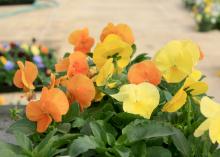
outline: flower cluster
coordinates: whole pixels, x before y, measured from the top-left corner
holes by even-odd
[[[53,67],[56,61],[55,57],[53,53],[53,50],[43,45],[39,45],[35,42],[29,45],[25,43],[20,44],[12,42],[10,43],[1,43],[0,46],[0,66],[1,70],[0,75],[0,85],[5,88],[1,88],[1,92],[13,91],[16,90],[13,86],[12,82],[13,78],[13,76],[18,66],[21,68],[21,62],[19,65],[15,64],[19,61],[23,61],[24,62],[26,60],[32,62],[36,64],[38,69],[39,69],[39,74],[43,77],[47,77],[47,74],[48,76],[50,70],[53,70]]]
[[[199,31],[208,31],[214,29],[220,29],[220,2],[217,0],[186,0],[187,4],[191,3],[193,13],[194,13],[196,23]]]
[[[58,154],[76,156],[86,153],[88,151],[95,156],[98,154],[102,156],[138,156],[137,153],[141,150],[144,156],[149,153],[153,156],[161,156],[165,153],[168,156],[202,156],[206,153],[212,154],[216,154],[217,147],[216,143],[220,144],[220,128],[218,124],[220,121],[219,115],[220,111],[220,106],[214,102],[205,94],[208,89],[208,85],[203,81],[204,75],[195,67],[204,56],[197,44],[190,40],[174,40],[168,43],[164,46],[151,58],[146,54],[135,55],[136,47],[134,43],[134,36],[129,26],[125,24],[121,24],[115,25],[111,23],[105,27],[101,33],[99,42],[92,48],[94,44],[94,40],[90,35],[88,29],[86,28],[72,32],[69,37],[69,41],[74,47],[72,52],[65,55],[55,66],[55,73],[51,73],[50,81],[43,86],[40,99],[36,100],[32,99],[27,105],[25,110],[26,116],[17,123],[13,124],[12,129],[22,125],[22,120],[31,124],[36,131],[29,132],[36,148],[29,151],[39,157],[42,150],[38,151],[38,144],[42,148],[41,138],[45,137],[46,142],[51,143],[52,152],[45,152],[54,156]],[[19,68],[14,77],[14,83],[17,87],[22,88],[25,92],[34,90],[34,81],[38,75],[37,67],[32,63],[27,61],[24,63],[18,62]],[[207,130],[211,141],[206,135]],[[211,146],[207,148],[207,144]],[[202,145],[201,148],[197,145]]]

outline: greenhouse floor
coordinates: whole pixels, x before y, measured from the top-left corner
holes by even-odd
[[[44,2],[47,7],[39,7],[35,6],[30,8],[30,6],[0,6],[0,41],[16,41],[25,42],[29,41],[34,37],[40,42],[46,43],[49,46],[57,49],[58,51],[57,55],[61,56],[68,51],[72,51],[72,46],[68,44],[67,39],[69,33],[76,28],[88,27],[93,35],[99,42],[98,36],[94,36],[95,34],[99,34],[101,29],[109,22],[120,23],[126,23],[131,26],[136,38],[136,44],[138,49],[138,53],[148,53],[152,55],[167,42],[174,39],[191,39],[195,41],[199,44],[205,55],[205,57],[203,61],[199,63],[198,68],[203,71],[207,77],[206,80],[209,85],[209,94],[213,96],[220,102],[220,93],[216,91],[220,89],[220,78],[217,74],[217,72],[220,68],[219,57],[220,59],[220,31],[213,31],[206,33],[200,33],[195,30],[195,25],[193,17],[189,11],[184,8],[181,0],[156,0],[158,1],[150,0],[124,0],[120,1],[116,0],[107,1],[103,2],[103,0],[52,0],[41,0],[38,2]],[[6,114],[0,114],[0,138],[7,138],[1,131],[8,127],[9,122]],[[9,105],[12,99],[14,104],[20,99],[20,95],[16,94],[5,94]],[[6,123],[2,122],[2,120],[7,122]]]

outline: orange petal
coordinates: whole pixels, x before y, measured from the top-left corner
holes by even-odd
[[[54,88],[56,82],[56,78],[54,74],[52,73],[51,72],[50,79],[50,83],[48,88]]]
[[[134,37],[131,29],[128,25],[124,24],[121,24],[115,25],[111,23],[109,23],[103,30],[101,34],[100,39],[102,42],[108,35],[113,34],[115,34],[119,36],[120,36],[121,39],[126,42],[130,44],[133,44],[134,42]]]
[[[81,30],[77,30],[71,33],[68,39],[69,41],[69,43],[74,44],[72,45],[78,44],[76,43],[84,37],[87,37],[89,35],[88,28],[85,28]]]
[[[44,88],[42,94],[41,100],[43,103],[43,110],[47,112],[47,113],[51,115],[56,122],[61,122],[62,118],[62,115],[65,115],[67,112],[69,108],[69,103],[67,98],[63,91],[57,88],[53,88],[48,90],[49,89]]]
[[[41,109],[41,102],[39,101],[31,101],[26,107],[26,116],[29,120],[33,121],[37,121],[41,119],[44,115],[44,114]]]
[[[134,84],[138,84],[143,82],[147,82],[151,83],[155,85],[158,85],[160,83],[161,79],[161,74],[157,67],[156,66],[152,61],[142,61],[142,62],[132,65],[128,72],[128,79],[130,83]]]
[[[87,61],[87,56],[81,52],[77,51],[73,53],[69,56],[70,65],[69,63],[69,65],[67,74],[70,78],[71,77],[77,74],[82,74],[87,75],[89,71],[89,67]]]
[[[56,72],[62,72],[67,71],[69,64],[69,57],[67,57],[65,58],[59,62],[60,63],[55,64],[55,68]]]
[[[68,81],[67,86],[68,91],[70,92],[74,99],[74,100],[78,102],[82,108],[86,108],[90,106],[91,102],[95,97],[95,88],[93,83],[91,79],[90,79],[86,76],[81,74],[77,74],[79,75],[76,75]]]
[[[25,63],[25,68],[24,68],[26,79],[29,84],[33,84],[34,81],[37,77],[38,73],[38,69],[36,65],[31,62],[27,61]]]
[[[19,88],[23,88],[23,84],[21,78],[22,77],[21,70],[17,70],[14,76],[13,81],[14,85]]]
[[[37,123],[37,132],[41,133],[45,132],[51,123],[52,121],[52,119],[49,115],[45,114]]]

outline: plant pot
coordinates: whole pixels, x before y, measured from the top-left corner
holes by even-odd
[[[35,2],[35,0],[0,0],[0,5],[11,5],[24,4],[31,4]]]

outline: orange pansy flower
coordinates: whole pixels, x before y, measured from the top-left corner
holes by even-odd
[[[65,75],[66,76],[62,76],[56,79],[55,75],[52,73],[51,72],[50,80],[50,84],[48,86],[49,89],[54,88],[56,86],[63,85],[61,86],[66,86],[66,82],[68,79],[69,78]]]
[[[87,75],[89,71],[89,67],[87,61],[87,56],[81,52],[77,51],[73,53],[68,56],[70,57],[65,58],[55,65],[56,72],[60,72],[67,71],[67,73],[68,77],[72,77],[77,74],[82,74]]]
[[[48,54],[49,53],[49,49],[45,46],[42,46],[41,44],[40,49],[43,54]]]
[[[87,28],[85,28],[81,30],[77,30],[71,33],[68,40],[69,40],[69,42],[75,46],[74,50],[76,51],[80,51],[84,53],[88,53],[93,45],[94,43],[94,38],[93,38],[89,36],[89,32]]]
[[[17,62],[19,69],[20,70],[17,70],[14,76],[13,81],[14,85],[19,88],[23,88],[23,89],[26,93],[27,91],[35,89],[35,88],[33,84],[34,80],[37,78],[38,72],[37,66],[31,62],[27,61],[25,61],[25,65],[20,61]]]
[[[139,63],[137,63],[131,66],[128,72],[128,79],[130,83],[134,84],[138,84],[143,82],[147,82],[151,83],[155,85],[158,85],[160,83],[161,79],[161,74],[157,67],[156,66],[152,61],[146,61],[146,60]]]
[[[92,80],[87,77],[87,76],[81,74],[77,74],[79,75],[76,75],[69,80],[67,82],[67,89],[70,94],[71,100],[73,103],[74,101],[78,102],[81,108],[81,110],[90,106],[91,105],[91,101],[95,98],[95,88]]]
[[[26,110],[26,114],[27,118],[31,121],[37,122],[37,132],[41,133],[46,131],[49,125],[51,124],[53,118],[55,122],[61,122],[62,120],[62,115],[64,115],[68,112],[69,106],[68,100],[64,92],[57,88],[47,89],[45,86],[42,90],[42,94],[40,100],[34,101],[32,101],[27,105]]]
[[[100,39],[102,41],[110,34],[115,34],[121,37],[122,40],[130,44],[133,44],[134,42],[134,37],[131,29],[128,25],[124,24],[122,24],[114,25],[113,23],[109,23],[103,30],[101,34]]]

